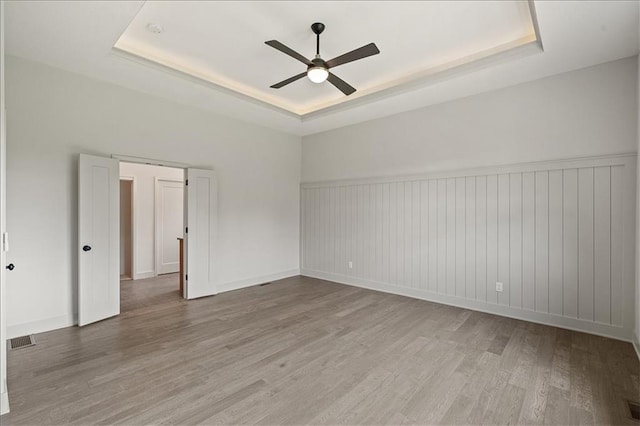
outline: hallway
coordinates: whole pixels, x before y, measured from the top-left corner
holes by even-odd
[[[120,282],[120,291],[121,312],[123,313],[141,308],[154,306],[174,302],[182,302],[179,292],[179,273],[174,273],[156,276],[152,278],[136,280],[124,280]]]

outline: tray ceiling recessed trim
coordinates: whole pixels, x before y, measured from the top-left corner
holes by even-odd
[[[157,2],[146,2],[112,48],[112,52],[116,55],[179,77],[252,103],[304,121],[386,98],[480,69],[502,61],[542,52],[542,45],[533,0],[527,0],[528,30],[524,36],[482,49],[460,57],[417,70],[413,69],[401,76],[361,88],[351,96],[342,96],[331,99],[320,99],[311,105],[304,105],[269,94],[267,90],[237,81],[232,78],[192,64],[187,61],[178,61],[162,53],[161,49],[143,49],[126,37],[128,31],[135,24],[146,27],[151,24],[166,27],[163,22],[147,22],[141,16],[146,6]],[[360,46],[340,41],[340,45],[347,51]],[[283,67],[283,78],[287,77],[287,68]],[[264,40],[255,40],[256,45],[261,45]],[[285,56],[280,62],[291,60]],[[375,35],[370,35],[371,40],[375,42]],[[366,68],[365,59],[361,65]],[[341,75],[338,67],[336,74]],[[508,2],[521,4],[522,2]]]

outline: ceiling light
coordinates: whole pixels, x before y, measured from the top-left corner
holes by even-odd
[[[163,27],[157,24],[153,23],[149,23],[146,27],[148,31],[149,31],[155,34],[159,34],[163,32]]]
[[[307,72],[308,79],[315,83],[322,83],[327,79],[328,75],[328,71],[325,67],[318,66],[314,67],[310,67]]]

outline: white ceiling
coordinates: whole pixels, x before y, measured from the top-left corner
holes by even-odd
[[[323,2],[182,2],[146,1],[116,44],[119,49],[187,73],[301,115],[353,99],[344,95],[327,82],[319,85],[303,79],[277,90],[268,86],[307,70],[305,65],[264,44],[266,40],[276,39],[310,59],[314,57],[316,44],[310,25],[318,20],[327,26],[321,37],[321,56],[327,60],[374,41],[382,53],[332,70],[336,74],[357,88],[357,95],[375,92],[430,69],[505,45],[533,41],[535,36],[527,1],[476,2],[391,2],[387,1]],[[164,30],[161,34],[152,33],[146,27],[150,24],[160,25]]]
[[[6,48],[9,53],[242,120],[301,135],[319,132],[548,76],[633,55],[638,53],[638,3],[634,1],[535,1],[535,11],[544,53],[537,43],[531,43],[532,22],[527,2],[146,2],[138,1],[44,2],[7,2],[6,7]],[[277,39],[309,57],[314,51],[314,41],[309,26],[316,19],[328,25],[321,39],[321,52],[325,60],[374,41],[383,53],[335,69],[335,73],[359,89],[347,99],[329,84],[315,85],[303,79],[275,93],[267,86],[304,70],[304,65],[263,44],[264,40]],[[164,26],[164,33],[154,35],[143,28],[151,21]],[[119,47],[150,57],[145,59],[113,49],[120,38]]]

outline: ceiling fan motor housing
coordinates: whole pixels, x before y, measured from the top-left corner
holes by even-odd
[[[308,69],[315,68],[323,68],[327,69],[326,62],[319,57],[319,55],[317,55],[317,57],[311,60],[312,63],[313,64],[308,66]]]

